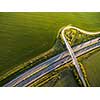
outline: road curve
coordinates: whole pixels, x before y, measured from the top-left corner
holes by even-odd
[[[92,35],[96,35],[100,34],[100,31],[96,32],[89,32],[81,29],[77,27],[71,26],[67,26],[62,29],[62,33],[67,30],[72,29],[76,30],[84,34]]]
[[[85,31],[73,26],[66,26],[68,27],[64,27],[61,31],[61,34],[62,38],[65,43],[66,47],[68,50],[71,56],[73,63],[74,64],[77,71],[82,82],[85,87],[87,86],[85,81],[84,77],[80,68],[80,66],[75,55],[73,50],[65,37],[65,32],[69,30],[70,29],[74,29],[80,32],[85,34],[92,35],[100,34],[100,32],[89,32]]]

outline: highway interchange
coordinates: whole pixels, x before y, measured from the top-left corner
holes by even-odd
[[[61,32],[61,34],[62,38],[61,38],[64,42],[68,51],[69,51],[70,55],[72,59],[73,64],[74,64],[80,78],[82,82],[84,87],[86,87],[87,86],[85,81],[84,76],[81,70],[80,66],[76,57],[73,50],[65,36],[65,33],[70,30],[73,29],[78,31],[82,33],[83,34],[93,35],[100,34],[100,32],[89,32],[78,28],[73,26],[67,26],[63,28]]]
[[[48,73],[56,69],[57,68],[58,68],[63,65],[71,61],[72,60],[68,52],[69,51],[66,51],[62,52],[63,53],[57,55],[42,63],[36,66],[35,66],[27,71],[16,78],[12,80],[8,83],[3,86],[5,87],[24,87],[29,86],[34,82]],[[81,44],[77,46],[73,47],[73,51],[74,51],[76,57],[77,57],[86,53],[96,48],[100,47],[100,38],[96,38],[96,39],[91,40],[87,42]]]
[[[59,36],[61,36],[61,38],[64,42],[66,46],[66,48],[68,51],[62,53],[38,65],[32,68],[19,76],[3,86],[8,87],[16,86],[20,87],[24,86],[28,86],[35,81],[43,76],[59,67],[66,63],[67,63],[72,60],[73,64],[74,64],[80,78],[83,84],[83,86],[87,87],[85,86],[87,86],[82,72],[80,68],[80,66],[78,62],[76,57],[77,57],[85,53],[89,52],[89,51],[99,47],[100,45],[100,38],[97,38],[93,40],[91,40],[85,43],[83,43],[77,46],[72,48],[69,43],[65,36],[66,31],[70,31],[68,30],[72,29],[76,30],[84,34],[93,35],[100,34],[100,32],[91,32],[85,31],[76,27],[72,26],[68,26],[64,27],[61,31]]]

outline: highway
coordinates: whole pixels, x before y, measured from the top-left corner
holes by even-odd
[[[33,75],[26,79],[16,85],[17,87],[28,86],[33,82],[34,82],[43,76],[52,71],[56,69],[57,68],[58,68],[63,65],[67,63],[72,60],[70,56],[68,56],[64,58],[53,64],[46,68],[41,71],[40,71],[34,75]],[[75,56],[77,57],[85,53],[98,47],[100,47],[100,43],[98,43],[94,45],[89,48],[85,48],[76,53]]]
[[[80,68],[80,66],[74,53],[74,52],[69,43],[65,36],[65,32],[69,31],[70,29],[74,29],[80,32],[85,34],[92,35],[100,34],[100,32],[88,32],[73,26],[66,26],[66,27],[62,29],[61,33],[62,39],[64,42],[66,46],[66,47],[68,50],[71,56],[73,64],[74,64],[77,71],[82,82],[84,87],[86,87],[87,86],[85,81],[84,77]]]
[[[30,84],[43,76],[57,68],[58,68],[64,64],[69,63],[67,62],[71,61],[71,58],[68,52],[69,51],[64,51],[66,52],[62,52],[62,53],[57,55],[42,63],[36,66],[35,66],[19,76],[3,86],[6,87],[14,87],[12,86],[17,87],[15,86],[19,87],[26,86],[30,86]],[[73,51],[75,52],[75,56],[77,56],[77,57],[85,53],[89,52],[89,51],[94,49],[100,47],[100,38],[96,38],[96,39],[91,40],[87,42],[81,44],[77,46],[73,47]]]
[[[73,64],[74,64],[77,71],[82,82],[85,87],[87,86],[85,81],[84,78],[84,77],[81,70],[78,62],[75,54],[74,53],[74,52],[67,40],[64,35],[66,30],[67,29],[63,30],[61,34],[64,41],[66,45],[66,47],[68,50],[71,56]]]

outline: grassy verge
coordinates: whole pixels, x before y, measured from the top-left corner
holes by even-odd
[[[74,87],[79,86],[77,83],[77,82],[74,77],[73,74],[71,66],[70,68],[71,62],[68,63],[64,65],[59,68],[58,68],[44,76],[38,80],[37,81],[36,80],[33,84],[29,85],[34,87],[35,86],[38,87],[36,86],[43,87]]]
[[[59,40],[57,40],[56,42],[55,40],[55,45],[49,50],[47,52],[43,53],[40,55],[27,61],[27,62],[22,63],[24,64],[20,64],[20,65],[13,68],[9,71],[1,76],[0,77],[0,86],[1,86],[8,82],[14,78],[16,78],[16,77],[24,72],[29,69],[42,62],[50,58],[51,57],[52,57],[64,50],[63,46]]]

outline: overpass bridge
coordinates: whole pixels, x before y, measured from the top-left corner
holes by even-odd
[[[12,80],[8,83],[3,86],[5,87],[18,87],[31,86],[31,84],[42,77],[48,73],[49,73],[54,70],[71,61],[72,61],[72,60],[68,52],[69,51],[65,51],[55,56],[40,64],[36,66],[35,66],[27,71],[16,78]],[[72,48],[74,52],[76,57],[78,57],[92,50],[100,47],[100,38],[96,38],[96,39],[91,40],[87,42],[81,44]]]

